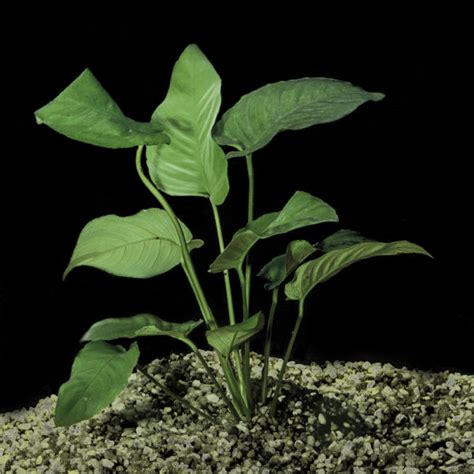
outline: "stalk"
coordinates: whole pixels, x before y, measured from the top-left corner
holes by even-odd
[[[182,258],[182,264],[200,308],[205,322],[209,329],[215,329],[218,327],[210,307],[209,306],[195,271],[181,226],[173,210],[159,190],[154,186],[144,173],[142,168],[141,161],[143,146],[138,146],[136,154],[136,168],[139,176],[143,183],[158,201],[171,219],[177,233],[179,239]],[[217,354],[222,367],[233,398],[233,404],[241,419],[250,417],[250,412],[241,396],[239,387],[235,379],[231,366],[228,361],[219,354]]]
[[[262,376],[261,401],[263,405],[266,402],[268,390],[268,376],[269,360],[271,344],[272,334],[273,322],[278,300],[279,287],[278,286],[272,290],[272,301],[269,314],[269,318],[267,323],[267,327],[265,343],[264,350],[264,364]]]
[[[235,314],[229,270],[223,272],[225,287],[229,318],[229,325],[235,325]],[[211,203],[216,229],[218,240],[219,250],[221,254],[224,250],[225,246],[219,212],[217,207],[211,200]],[[238,351],[234,351],[233,355],[237,369],[240,391],[248,407],[248,400],[246,400],[246,394],[244,376],[240,354]]]
[[[281,369],[273,398],[271,405],[270,412],[270,416],[275,417],[276,407],[283,380],[283,376],[286,369],[287,364],[290,358],[295,340],[303,317],[304,311],[304,300],[299,301],[299,306],[298,315],[292,334],[285,356],[283,364]]]

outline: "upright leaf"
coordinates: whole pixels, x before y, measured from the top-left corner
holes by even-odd
[[[169,270],[181,262],[181,255],[179,239],[171,220],[165,210],[150,208],[131,216],[121,217],[114,215],[109,215],[97,218],[91,221],[85,226],[80,235],[68,266],[64,273],[64,279],[72,269],[84,265],[94,267],[118,276],[137,278],[146,278],[156,276]],[[184,224],[180,222],[189,250],[202,246],[203,242],[199,240],[192,240],[192,234]]]
[[[285,285],[285,291],[287,298],[291,300],[304,300],[312,289],[317,285],[325,281],[334,276],[345,268],[359,261],[373,257],[416,253],[431,256],[426,250],[419,246],[407,241],[398,241],[387,243],[371,241],[372,242],[362,242],[349,247],[345,247],[330,251],[319,257],[303,264],[296,270],[293,280]]]
[[[178,323],[166,321],[152,314],[139,314],[131,317],[113,318],[109,318],[99,321],[92,325],[86,333],[82,336],[81,341],[113,340],[120,338],[133,338],[143,336],[168,336],[180,340],[185,340],[192,331],[202,323],[202,320],[194,321],[189,321],[182,323]]]
[[[338,218],[335,210],[323,201],[305,192],[297,191],[281,211],[263,215],[235,233],[231,241],[224,250],[210,266],[210,272],[215,273],[233,268],[239,269],[248,252],[258,240],[267,238],[299,228],[325,222],[337,222]]]
[[[38,124],[45,124],[56,131],[74,140],[108,148],[127,148],[142,145],[156,145],[169,142],[168,136],[163,133],[163,126],[157,121],[153,123],[141,123],[126,117],[117,105],[97,80],[90,70],[88,68],[79,76],[62,92],[51,102],[35,112],[36,119]]]
[[[138,345],[135,341],[127,351],[121,346],[115,346],[101,341],[87,343],[76,357],[73,364],[70,379],[62,385],[59,390],[55,414],[55,426],[68,426],[92,417],[110,404],[125,387],[132,372],[138,361],[139,355]]]
[[[377,101],[383,98],[384,94],[368,92],[347,82],[326,78],[305,78],[301,79],[284,81],[266,85],[242,97],[232,108],[227,111],[216,125],[214,131],[214,137],[219,144],[233,146],[239,150],[227,154],[228,158],[248,155],[262,148],[271,141],[276,134],[285,130],[296,130],[306,128],[313,125],[335,121],[354,111],[357,107],[368,101]]]
[[[164,102],[158,106],[152,117],[152,122],[163,123],[171,141],[169,145],[147,148],[147,162],[151,178],[160,189],[171,195],[184,196],[191,195],[209,197],[214,204],[220,204],[225,201],[229,188],[227,173],[227,162],[223,151],[212,138],[211,131],[221,104],[221,80],[212,65],[196,45],[190,45],[183,52],[174,67],[168,92]]]
[[[258,275],[266,278],[268,282],[264,285],[267,290],[272,290],[283,283],[286,278],[292,273],[299,264],[316,251],[315,246],[304,240],[296,240],[289,243],[285,253],[274,258],[261,269]]]
[[[206,331],[206,337],[209,344],[221,354],[226,357],[234,350],[235,350],[244,342],[248,340],[260,331],[264,325],[264,316],[262,312],[258,312],[258,313],[244,321],[233,325],[230,325],[211,330]]]

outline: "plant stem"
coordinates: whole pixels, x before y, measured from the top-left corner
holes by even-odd
[[[186,240],[182,229],[177,217],[165,198],[161,193],[150,181],[144,174],[141,163],[141,157],[144,146],[138,146],[136,154],[136,166],[139,176],[144,184],[157,200],[168,214],[175,228],[179,239],[182,258],[182,264],[185,269],[198,301],[199,305],[203,312],[203,316],[206,323],[211,330],[217,328],[217,324],[206,299],[195,271],[189,252]]]
[[[230,325],[235,325],[235,314],[230,277],[229,270],[223,271],[225,286]],[[225,246],[222,230],[222,228],[218,208],[211,200],[211,202],[218,240],[219,250],[221,254],[224,250]],[[240,352],[236,351],[232,353],[235,358],[235,364],[237,368],[240,390],[243,397],[247,404],[244,377],[241,358],[240,357]]]
[[[235,419],[238,423],[240,419],[235,409],[230,401],[227,396],[224,389],[219,383],[211,369],[203,357],[194,343],[189,340],[184,341],[189,345],[201,363],[204,367],[209,376],[213,382],[219,393]]]
[[[295,340],[303,317],[304,311],[304,300],[299,300],[299,306],[298,315],[292,334],[285,356],[284,360],[279,376],[275,391],[271,405],[270,412],[270,416],[275,417],[276,407],[278,400],[279,393],[282,385],[284,372],[285,372],[287,364],[290,358]]]
[[[164,197],[145,175],[141,163],[141,158],[143,150],[143,146],[138,146],[135,159],[137,172],[143,183],[158,201],[169,216],[177,232],[180,243],[180,247],[182,258],[182,264],[189,281],[197,300],[204,320],[209,329],[217,329],[217,324],[200,284],[193,265],[181,226],[173,210]],[[234,406],[241,418],[249,417],[249,410],[244,400],[243,400],[231,366],[229,362],[219,354],[217,354],[231,392]]]
[[[261,401],[263,405],[266,402],[268,389],[268,372],[270,351],[271,345],[273,322],[274,317],[278,301],[279,286],[278,286],[272,290],[272,301],[269,314],[269,318],[267,323],[267,327],[265,343],[264,352],[264,364],[262,376]]]
[[[214,424],[216,424],[216,419],[199,409],[183,398],[169,389],[164,385],[163,385],[151,375],[147,373],[145,369],[139,365],[137,365],[137,369],[158,386],[162,391],[182,404],[187,408],[190,409],[202,417]],[[221,424],[219,421],[217,424]]]

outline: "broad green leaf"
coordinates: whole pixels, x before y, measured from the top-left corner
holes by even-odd
[[[206,331],[206,337],[209,344],[221,354],[227,358],[231,352],[239,347],[244,342],[248,340],[256,334],[263,328],[265,319],[263,312],[259,312],[245,321],[232,325],[230,325],[211,330]]]
[[[142,336],[168,336],[176,339],[183,340],[197,327],[202,323],[202,320],[180,323],[168,322],[152,314],[139,314],[131,317],[113,318],[108,318],[95,323],[89,329],[81,338],[81,342],[87,341],[108,340],[112,340],[120,338],[132,338]]]
[[[258,240],[264,239],[302,227],[327,222],[337,222],[338,218],[335,210],[323,201],[305,192],[297,191],[291,198],[281,211],[263,215],[235,233],[231,241],[224,250],[210,266],[210,272],[215,273],[234,268],[238,270],[249,251]]]
[[[81,232],[72,256],[63,278],[73,269],[80,266],[91,266],[118,276],[137,278],[148,278],[164,273],[180,263],[181,255],[179,239],[171,220],[166,212],[161,209],[152,208],[143,210],[132,216],[122,217],[111,215],[100,217],[89,222]],[[180,221],[189,250],[201,247],[204,243],[199,240],[192,240],[192,234],[184,224]]]
[[[86,70],[52,101],[34,113],[38,124],[45,124],[56,131],[72,139],[90,144],[108,148],[127,148],[142,145],[156,145],[169,142],[169,137],[163,133],[163,127],[159,122],[151,123],[138,122],[126,117],[117,105],[97,80],[90,70]]]
[[[285,291],[287,298],[291,300],[304,300],[312,289],[318,284],[328,280],[345,268],[359,261],[374,257],[416,253],[431,256],[428,252],[421,247],[408,241],[398,241],[387,243],[373,241],[369,242],[362,242],[351,246],[329,251],[320,257],[303,264],[296,270],[293,280],[285,285]]]
[[[171,195],[182,196],[208,196],[215,205],[223,204],[229,189],[227,170],[227,162],[223,151],[210,135],[221,104],[221,79],[209,61],[196,45],[190,45],[183,52],[174,67],[168,92],[164,102],[158,106],[152,117],[152,121],[165,125],[165,130],[171,140],[169,145],[147,147],[147,163],[151,178],[158,188]]]
[[[214,129],[214,137],[218,144],[233,146],[239,150],[227,154],[228,158],[248,155],[268,144],[277,133],[286,130],[296,130],[305,128],[315,125],[335,121],[350,113],[367,101],[377,101],[383,98],[384,94],[368,92],[347,82],[326,78],[303,78],[294,80],[283,81],[266,85],[244,96],[230,109],[223,116]]]
[[[58,398],[55,413],[55,426],[68,426],[92,417],[110,404],[126,386],[139,357],[139,349],[136,341],[131,345],[128,351],[120,345],[115,346],[102,341],[87,343],[76,357],[73,364],[70,379],[59,387]]]
[[[332,250],[344,248],[349,247],[355,244],[368,241],[372,241],[374,240],[365,237],[355,231],[345,229],[341,229],[323,240],[316,245],[317,249],[325,253],[326,253]]]
[[[261,269],[258,275],[267,279],[268,281],[265,285],[266,290],[272,290],[283,283],[286,278],[292,273],[299,264],[316,251],[316,248],[308,242],[304,240],[296,240],[289,243],[285,253],[274,258]]]

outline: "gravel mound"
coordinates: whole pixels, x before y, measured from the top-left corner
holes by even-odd
[[[40,400],[34,408],[18,410],[0,415],[0,472],[25,473],[129,472],[134,473],[272,473],[276,472],[357,473],[413,473],[441,472],[474,473],[474,422],[474,376],[447,372],[435,373],[395,368],[389,364],[362,362],[326,362],[324,366],[288,363],[276,421],[267,417],[268,407],[259,405],[251,424],[234,425],[225,405],[215,393],[214,387],[194,353],[154,360],[146,368],[150,373],[191,402],[210,412],[216,420],[214,424],[185,409],[177,402],[171,400],[139,371],[130,377],[128,386],[110,407],[91,419],[66,428],[54,426],[55,395]],[[269,370],[271,395],[282,360],[271,357]],[[251,353],[252,378],[260,380],[262,355]],[[213,351],[200,351],[208,364],[222,375]]]

